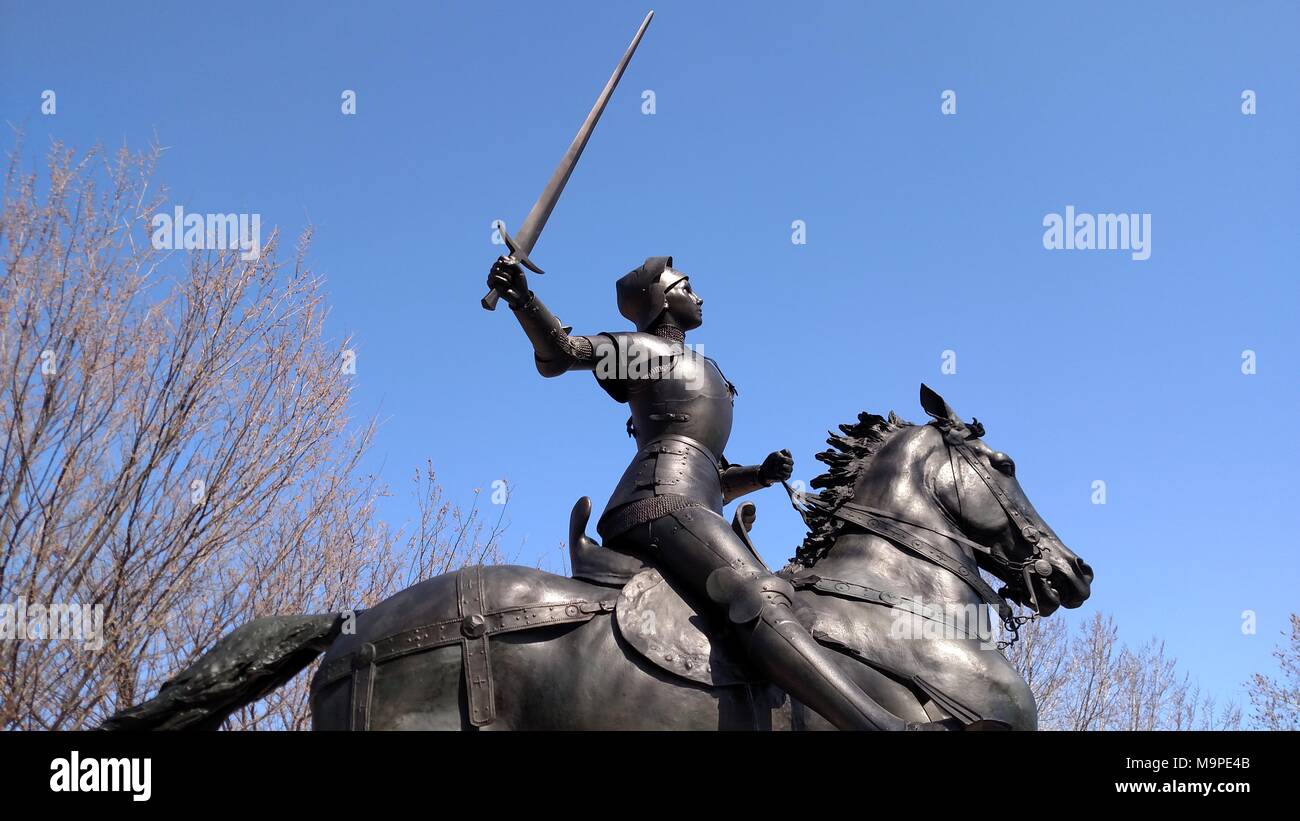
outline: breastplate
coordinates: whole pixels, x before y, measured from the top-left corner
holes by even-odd
[[[662,365],[650,378],[636,381],[629,388],[627,398],[630,407],[634,434],[639,448],[666,433],[688,437],[707,447],[716,459],[721,457],[729,438],[733,416],[734,389],[713,362],[697,352],[688,348]]]
[[[702,505],[721,514],[723,499],[718,466],[731,432],[734,389],[715,364],[697,351],[670,343],[649,334],[604,335],[610,341],[605,353],[621,351],[616,379],[614,367],[596,369],[597,380],[617,401],[629,403],[638,451],[613,492],[597,530],[607,538],[632,522],[648,521],[682,501]],[[612,516],[619,510],[636,512],[636,516]]]

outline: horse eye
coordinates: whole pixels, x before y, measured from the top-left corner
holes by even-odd
[[[1015,477],[1015,463],[1008,457],[1003,457],[992,460],[992,466],[997,470],[1011,477]]]

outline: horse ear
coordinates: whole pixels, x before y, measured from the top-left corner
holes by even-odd
[[[922,383],[920,387],[920,403],[924,411],[933,418],[944,421],[957,421],[957,416],[953,410],[937,392]]]

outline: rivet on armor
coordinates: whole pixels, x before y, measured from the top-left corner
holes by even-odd
[[[353,665],[354,669],[369,665],[375,659],[375,646],[368,642],[362,644],[356,652],[353,658]]]
[[[482,615],[476,614],[472,614],[465,617],[462,623],[462,631],[465,636],[472,638],[477,638],[482,636],[486,632],[487,624]]]

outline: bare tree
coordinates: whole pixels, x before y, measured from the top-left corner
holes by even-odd
[[[1250,700],[1253,707],[1253,725],[1259,728],[1270,730],[1300,730],[1300,615],[1292,613],[1290,617],[1289,645],[1275,649],[1273,653],[1279,664],[1281,675],[1278,679],[1256,673],[1247,684]]]
[[[1063,619],[1044,619],[1021,626],[1019,640],[1006,647],[1004,653],[1029,685],[1038,706],[1040,725],[1053,725],[1061,723],[1059,717],[1064,708],[1064,696],[1069,674],[1069,659],[1065,651],[1068,639],[1067,624]]]
[[[1179,672],[1176,659],[1168,655],[1164,643],[1153,639],[1134,650],[1121,642],[1114,618],[1097,613],[1073,631],[1062,618],[1038,620],[1021,627],[1021,640],[1004,652],[1025,678],[1038,703],[1040,728],[1050,730],[1160,730],[1240,728],[1241,710],[1233,703],[1219,707],[1213,698],[1202,694],[1188,674]]]
[[[500,547],[508,496],[499,501],[497,517],[489,523],[481,514],[479,506],[481,490],[475,488],[472,506],[466,511],[448,501],[436,479],[432,461],[427,459],[424,469],[416,471],[412,481],[418,519],[407,541],[407,565],[406,585],[448,572],[466,564],[490,564],[502,562],[505,558]]]
[[[279,263],[274,234],[256,259],[243,260],[238,250],[160,251],[149,242],[150,221],[166,198],[149,187],[159,152],[82,155],[55,144],[42,174],[20,172],[21,141],[10,153],[0,225],[5,270],[0,286],[0,605],[94,604],[103,606],[103,646],[96,650],[83,641],[0,640],[0,727],[65,730],[97,724],[118,707],[139,701],[236,625],[267,614],[326,612],[371,605],[407,581],[455,564],[459,557],[492,558],[501,520],[484,537],[477,514],[441,505],[416,527],[419,560],[413,564],[396,533],[374,515],[384,487],[359,467],[376,427],[349,420],[352,380],[341,365],[351,342],[326,339],[323,284],[303,266],[308,235],[299,242],[292,266]],[[306,678],[231,720],[238,727],[304,727],[306,720]],[[451,521],[449,542],[435,535]]]

